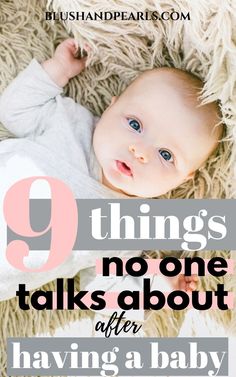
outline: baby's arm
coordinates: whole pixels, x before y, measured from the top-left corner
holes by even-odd
[[[67,39],[59,45],[55,51],[54,56],[50,59],[42,63],[43,68],[54,82],[60,87],[64,87],[68,82],[72,78],[80,73],[85,67],[86,57],[79,59],[75,57],[78,49],[78,45],[76,43],[74,39]]]
[[[76,42],[72,39],[67,39],[58,46],[53,57],[45,62],[41,65],[34,59],[25,70],[20,73],[5,90],[0,98],[0,120],[6,128],[18,137],[24,137],[32,135],[38,135],[44,133],[44,128],[47,122],[43,121],[45,117],[53,115],[57,106],[57,96],[62,93],[62,87],[68,83],[69,79],[80,73],[85,68],[85,58],[81,59],[74,58],[77,50]]]

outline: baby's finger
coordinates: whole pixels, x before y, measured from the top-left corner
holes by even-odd
[[[197,287],[196,283],[192,282],[189,284],[189,288],[193,291],[195,291]]]
[[[74,56],[77,52],[79,47],[78,43],[75,39],[71,38],[68,39],[64,41],[64,42],[66,46]]]
[[[179,280],[179,289],[185,291],[186,289],[186,284],[185,277],[184,275],[180,275]]]
[[[87,57],[90,53],[92,50],[92,48],[87,44],[86,43],[83,47],[82,54],[83,57]]]
[[[69,38],[67,39],[61,43],[64,44],[68,46],[73,47],[75,45],[75,41],[74,38]]]
[[[90,46],[86,43],[84,46],[84,50],[88,53],[92,50]]]
[[[77,42],[75,38],[73,41],[74,41],[75,52],[77,53],[79,49],[79,45],[78,40]]]
[[[79,59],[78,60],[77,58],[74,64],[75,69],[76,69],[78,75],[83,69],[84,71],[84,69],[86,65],[86,59],[87,59],[86,57]]]

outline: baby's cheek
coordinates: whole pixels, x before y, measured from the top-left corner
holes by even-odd
[[[166,194],[168,191],[175,187],[177,183],[175,178],[172,175],[163,173],[162,171],[155,172],[154,168],[152,172],[150,172],[149,179],[146,179],[147,184],[154,195],[152,196],[157,196]]]

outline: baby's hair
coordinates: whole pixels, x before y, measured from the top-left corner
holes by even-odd
[[[155,77],[160,76],[165,77],[166,81],[181,94],[183,100],[186,106],[195,112],[199,112],[199,116],[203,118],[210,137],[212,137],[212,145],[209,151],[208,158],[204,161],[208,160],[209,156],[214,156],[217,149],[224,136],[224,128],[221,120],[222,118],[219,102],[216,101],[207,103],[202,103],[204,85],[204,81],[194,74],[190,72],[176,68],[166,67],[159,67],[161,68],[156,68],[143,72],[136,80],[148,79],[152,81]],[[206,164],[204,162],[195,169],[197,170]]]
[[[184,93],[184,97],[190,105],[190,101],[194,101],[191,103],[197,107],[195,108],[201,109],[207,112],[212,115],[213,123],[211,126],[213,131],[216,131],[218,142],[221,141],[224,134],[224,128],[221,121],[222,117],[220,106],[220,102],[216,101],[203,104],[201,102],[204,86],[204,82],[197,76],[191,72],[186,71],[175,68],[171,68],[175,73],[178,79],[182,82],[183,86],[182,86]],[[217,126],[217,131],[216,129]]]
[[[215,137],[217,140],[217,144],[221,141],[224,134],[224,128],[221,121],[222,117],[219,101],[216,101],[202,104],[202,98],[204,86],[204,81],[202,80],[196,75],[191,72],[183,70],[176,68],[163,67],[156,70],[162,70],[168,73],[172,76],[172,81],[173,85],[178,83],[182,84],[177,87],[180,91],[182,88],[183,98],[189,106],[190,105],[206,114],[209,120],[208,126],[212,129],[212,134],[215,133]]]
[[[195,102],[197,99],[198,103],[197,107],[205,106],[209,103],[203,104],[201,102],[204,86],[204,81],[196,75],[191,72],[183,70],[176,68],[171,68],[169,69],[175,72],[177,78],[182,82],[183,86],[183,88],[185,91],[186,98],[190,99],[192,98]],[[220,108],[220,103],[219,101],[215,101],[210,103],[209,104],[209,105],[213,105],[215,108],[216,114],[220,120],[222,116]]]

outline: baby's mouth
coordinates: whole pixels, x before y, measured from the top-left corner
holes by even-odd
[[[116,160],[116,165],[118,170],[122,173],[128,176],[133,176],[132,170],[131,169],[126,163],[122,161]]]

